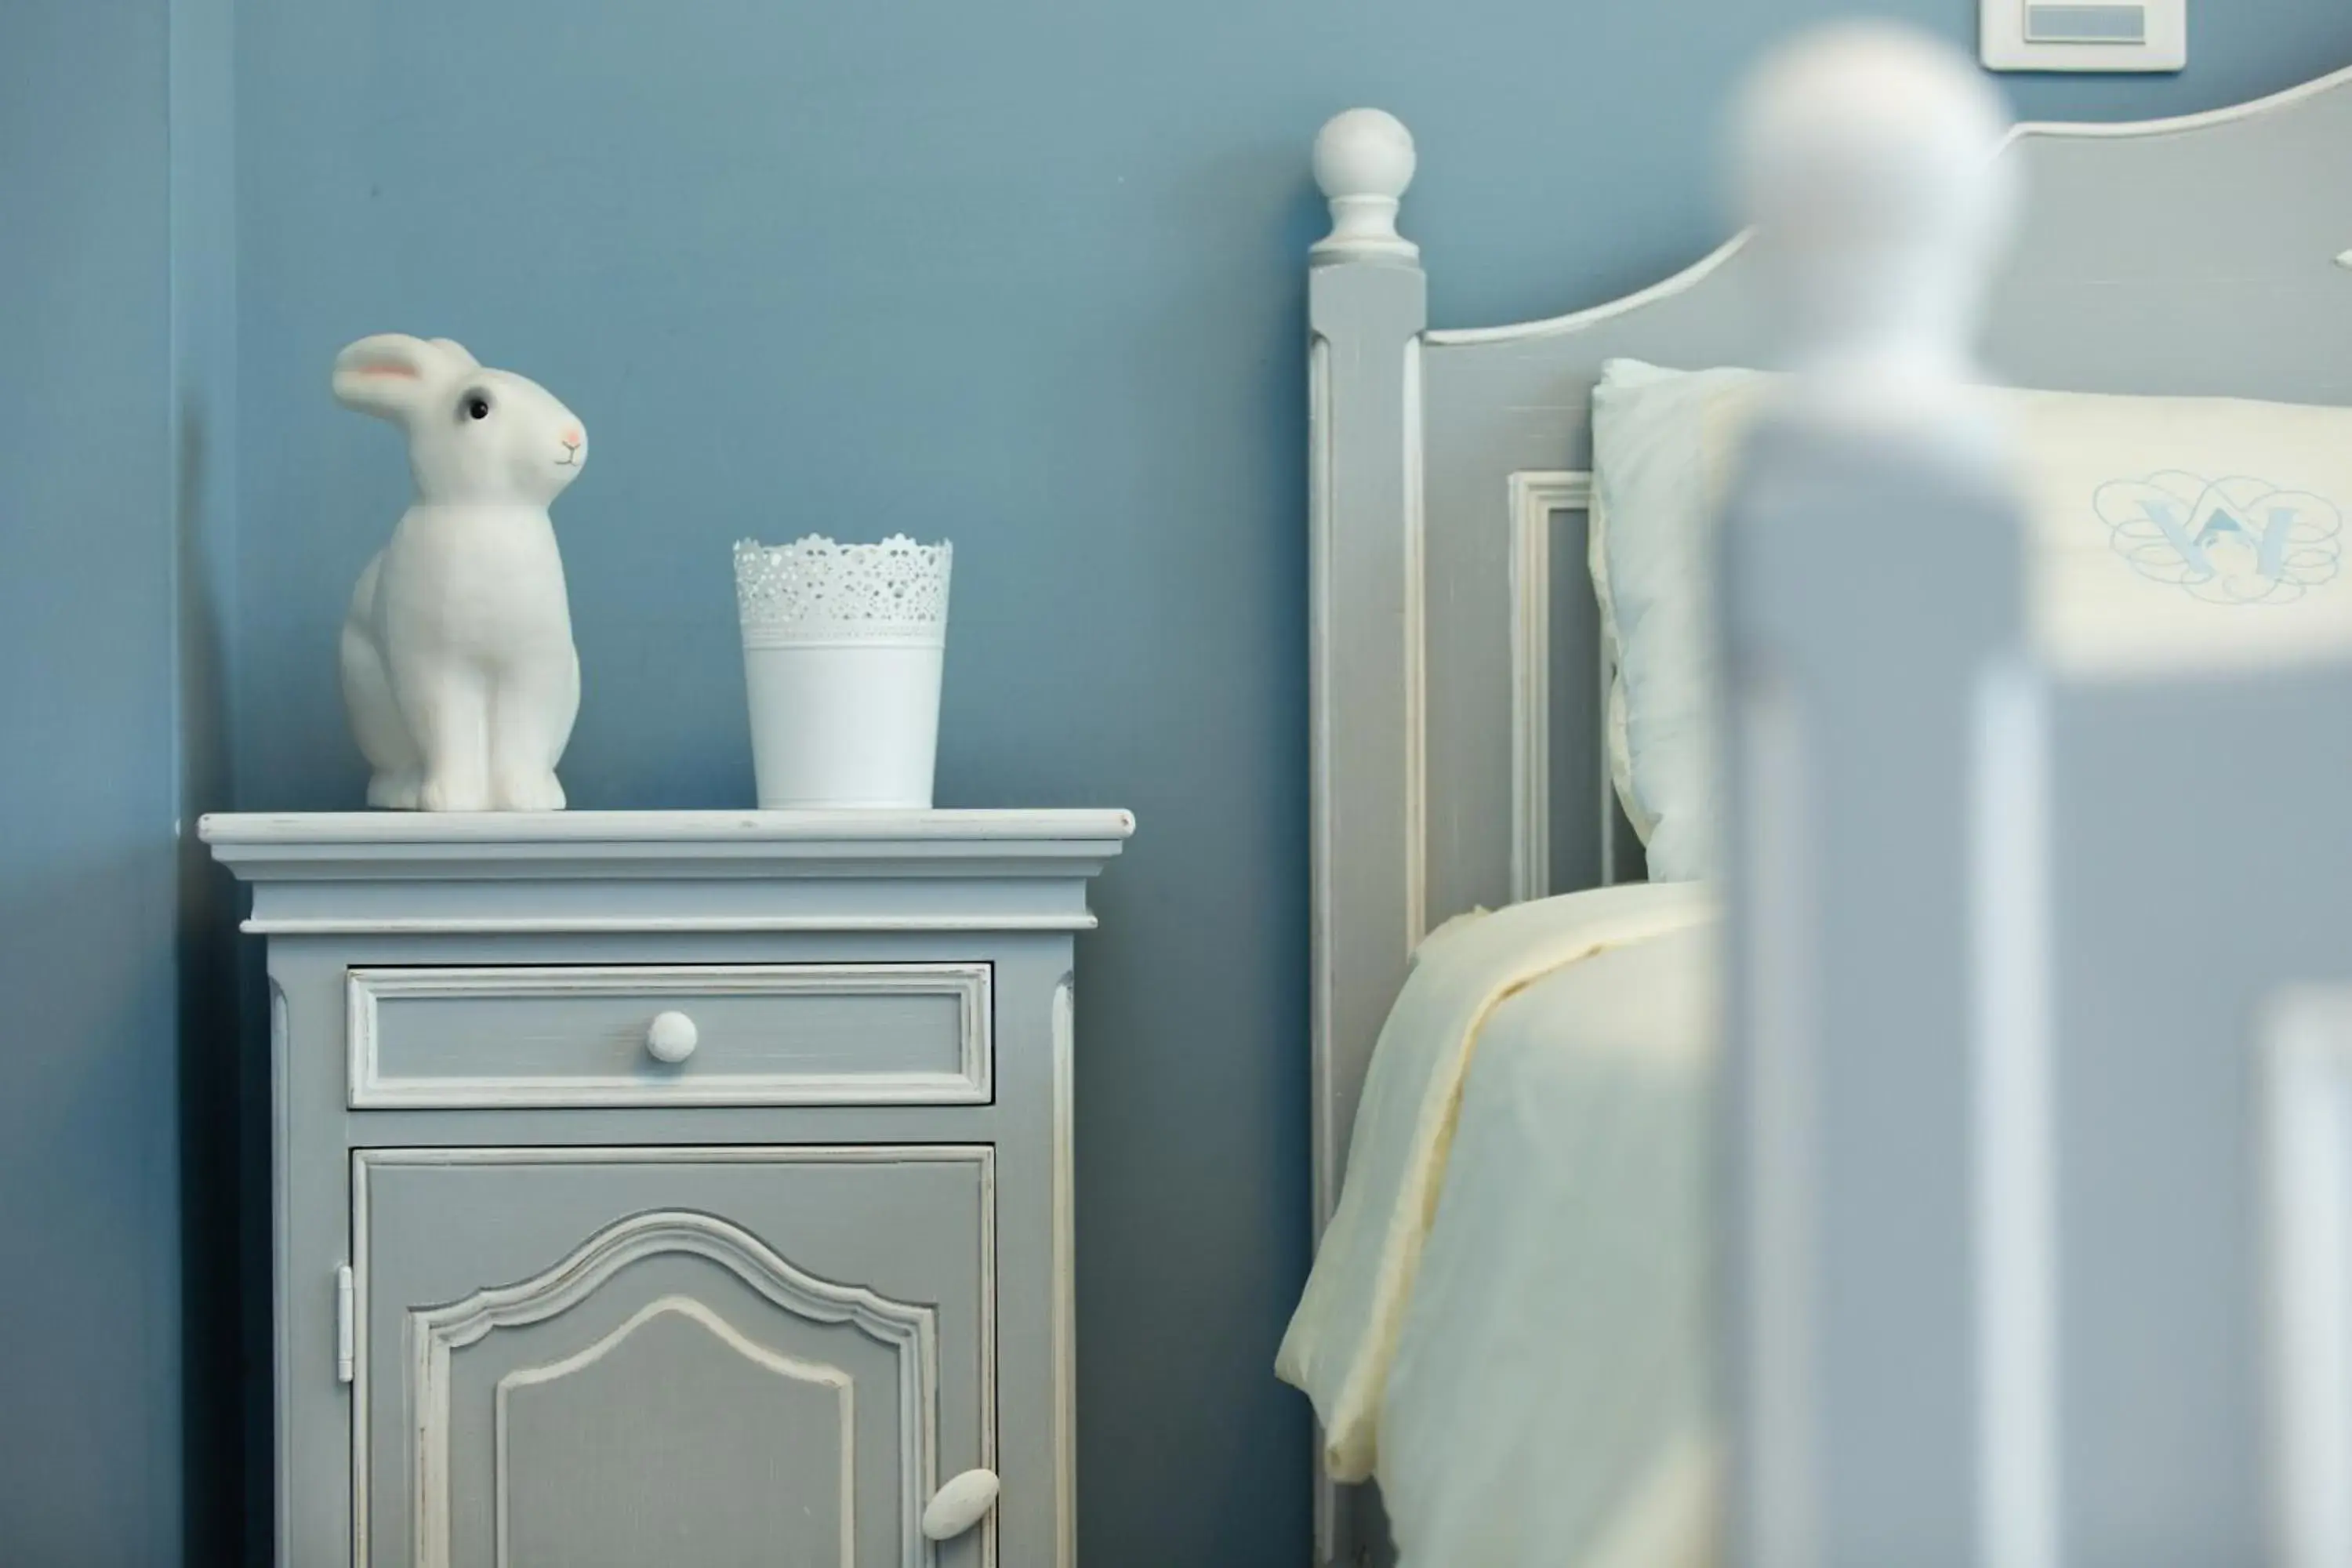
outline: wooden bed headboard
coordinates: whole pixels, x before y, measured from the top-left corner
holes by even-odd
[[[1316,175],[1333,209],[1333,232],[1314,247],[1310,280],[1313,1185],[1318,1236],[1336,1204],[1355,1107],[1378,1033],[1421,935],[1459,911],[1638,877],[1639,850],[1606,783],[1600,621],[1586,563],[1590,396],[1604,360],[1625,355],[1684,369],[1758,363],[1769,346],[1738,238],[1672,279],[1621,300],[1553,320],[1484,330],[1429,330],[1420,256],[1395,221],[1415,166],[1411,136],[1388,114],[1356,109],[1331,120],[1315,145]],[[2014,253],[1991,304],[1987,361],[2017,384],[2095,392],[2245,396],[2352,405],[2352,69],[2264,100],[2193,117],[2129,125],[2021,126],[2004,155],[2021,160],[2028,201]],[[1338,1500],[1327,1483],[1318,1510],[1319,1560],[1351,1563],[1377,1534],[1371,1501]]]

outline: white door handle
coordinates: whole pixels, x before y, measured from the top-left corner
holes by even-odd
[[[919,1524],[925,1537],[937,1542],[960,1536],[978,1523],[992,1508],[1001,1491],[1000,1478],[992,1470],[976,1468],[954,1477],[940,1488],[923,1511]]]
[[[656,1059],[671,1064],[682,1062],[693,1054],[698,1042],[698,1032],[692,1019],[683,1012],[664,1011],[653,1019],[646,1034],[646,1049]]]

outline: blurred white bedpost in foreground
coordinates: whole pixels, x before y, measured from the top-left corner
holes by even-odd
[[[1731,1563],[1738,1568],[2137,1568],[2158,1564],[2339,1568],[2352,1561],[2352,673],[2338,653],[2226,670],[2190,651],[2063,668],[2026,647],[2018,513],[2000,482],[2000,443],[1967,395],[1969,324],[2011,195],[1986,153],[2000,129],[1989,89],[1957,57],[1884,29],[1843,29],[1801,43],[1762,73],[1740,121],[1744,184],[1800,376],[1754,438],[1727,502],[1722,578],[1731,784],[1727,1356]]]
[[[1737,115],[1738,178],[1793,377],[1756,430],[1727,495],[1723,545],[1731,918],[1726,1218],[1731,1236],[1726,1366],[1733,1456],[1727,1521],[1732,1562],[1741,1568],[2047,1568],[2042,1454],[2030,1411],[2005,1410],[2002,1358],[2032,1353],[2032,1325],[1984,1312],[1974,1058],[1984,1018],[1971,915],[1979,843],[2014,838],[2013,823],[1984,831],[1973,774],[1986,694],[2021,663],[2021,515],[2007,485],[2001,438],[1976,398],[1972,348],[1983,292],[2014,206],[2001,102],[1969,63],[1942,44],[1890,26],[1853,24],[1811,35],[1766,63]]]

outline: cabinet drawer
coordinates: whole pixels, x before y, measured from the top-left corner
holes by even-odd
[[[348,1102],[352,1109],[494,1108],[678,1105],[977,1104],[992,1098],[991,971],[987,964],[909,964],[353,968],[348,972]]]

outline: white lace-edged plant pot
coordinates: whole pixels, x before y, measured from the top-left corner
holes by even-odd
[[[761,809],[841,807],[928,807],[931,805],[951,545],[923,545],[899,535],[875,544],[845,544],[814,534],[782,546],[739,542],[735,555],[758,798]]]

